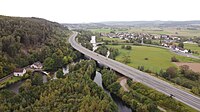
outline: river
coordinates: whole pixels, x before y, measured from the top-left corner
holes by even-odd
[[[110,96],[117,105],[120,111],[121,112],[132,112],[131,108],[128,107],[122,102],[123,101],[114,95],[110,94],[110,92],[105,89],[102,84],[102,78],[101,73],[97,72],[96,71],[96,75],[94,79],[94,82],[98,84],[97,85],[103,88],[106,93]]]
[[[21,85],[22,84],[26,81],[25,80],[21,80],[23,81],[20,81],[10,85],[11,86],[6,87],[6,89],[10,90],[18,94],[19,93],[19,89]],[[43,79],[43,83],[46,83],[47,81],[47,76],[46,75],[42,75]]]

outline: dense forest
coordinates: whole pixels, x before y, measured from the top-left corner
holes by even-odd
[[[117,76],[115,72],[114,72],[110,70],[105,69],[101,70],[103,82],[103,85],[112,93],[116,95],[128,105],[131,107],[132,111],[137,112],[160,112],[161,110],[160,111],[161,108],[167,111],[172,112],[189,112],[194,111],[189,107],[177,101],[171,97],[165,95],[142,84],[138,82],[135,82],[130,79],[127,80],[127,84],[128,88],[129,91],[125,91],[120,84],[118,80],[119,77]]]
[[[57,23],[38,18],[26,18],[14,17],[0,16],[0,71],[0,78],[5,76],[11,73],[15,68],[22,67],[26,66],[35,62],[36,61],[40,61],[42,62],[46,60],[46,65],[50,65],[45,68],[49,70],[56,69],[62,66],[62,65],[67,64],[71,61],[77,58],[77,56],[81,56],[75,51],[75,52],[71,49],[70,45],[66,43],[67,36],[68,38],[70,34],[71,34],[69,30],[61,25]],[[51,63],[47,63],[47,62],[51,61]]]
[[[25,112],[29,111],[40,112],[54,111],[59,112],[63,111],[68,112],[98,112],[102,111],[107,112],[117,112],[118,110],[116,105],[108,95],[104,92],[102,88],[97,85],[90,77],[95,74],[96,68],[96,63],[93,61],[85,61],[81,61],[70,65],[70,71],[65,78],[58,79],[56,80],[52,80],[48,82],[43,84],[39,84],[35,85],[32,80],[28,80],[21,86],[19,94],[15,94],[10,91],[6,90],[2,90],[0,93],[0,111],[8,111]]]

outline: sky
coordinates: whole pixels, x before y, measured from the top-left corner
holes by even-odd
[[[61,23],[84,23],[93,22],[114,21],[141,21],[162,20],[167,21],[171,20],[175,21],[196,20],[200,20],[200,0],[0,0],[0,15],[12,16],[29,17],[37,17],[42,18]]]

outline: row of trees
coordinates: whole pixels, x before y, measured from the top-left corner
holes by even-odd
[[[179,69],[175,67],[173,67],[173,66],[166,69],[166,71],[160,70],[159,74],[156,75],[158,75],[177,84],[187,88],[190,89],[191,89],[192,92],[197,95],[200,95],[200,87],[199,83],[200,79],[200,73],[196,72],[193,71],[189,69],[189,66],[185,65],[183,65],[179,67]]]
[[[72,112],[70,111],[77,112],[77,111],[84,112],[92,112],[96,111],[109,112],[117,112],[118,110],[116,105],[112,100],[97,84],[92,81],[90,77],[92,73],[96,71],[95,63],[92,61],[82,61],[78,63],[76,63],[71,65],[70,69],[70,73],[68,74],[66,78],[62,79],[52,80],[48,82],[41,85],[36,85],[38,86],[33,85],[32,80],[27,80],[24,85],[20,88],[20,93],[16,95],[8,90],[4,90],[0,91],[0,96],[4,96],[0,98],[0,111],[18,111],[22,112],[33,111],[61,111]],[[93,68],[95,69],[90,69]]]

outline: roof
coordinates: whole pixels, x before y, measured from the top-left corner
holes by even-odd
[[[20,68],[17,68],[13,71],[16,72],[23,72],[24,69]]]
[[[32,65],[34,65],[38,67],[42,67],[43,65],[42,66],[41,62],[36,62]]]

